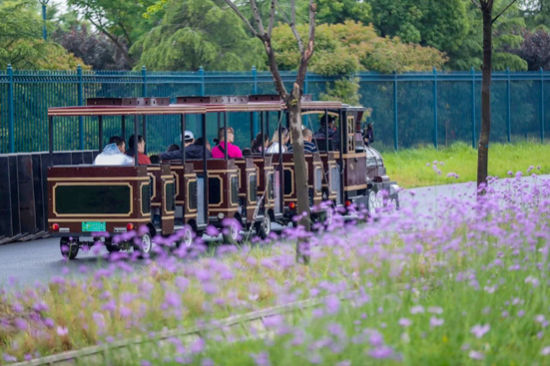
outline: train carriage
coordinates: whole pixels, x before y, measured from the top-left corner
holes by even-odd
[[[133,166],[80,165],[64,166],[52,166],[48,167],[49,226],[50,232],[61,237],[60,244],[63,255],[71,259],[75,258],[81,245],[91,244],[98,239],[103,240],[108,250],[113,251],[134,247],[144,254],[149,253],[153,245],[152,240],[156,234],[171,235],[175,230],[175,215],[177,207],[181,207],[180,223],[185,232],[181,240],[189,246],[193,238],[188,228],[192,225],[197,231],[197,177],[191,165],[180,165],[172,170],[170,165],[163,164],[147,166],[138,166],[136,155]],[[49,126],[49,152],[53,154],[54,136],[54,117],[81,117],[88,116],[97,118],[99,151],[103,148],[103,118],[107,116],[120,116],[121,130],[125,131],[126,117],[134,117],[134,146],[137,146],[138,118],[143,117],[143,131],[147,130],[144,116],[153,115],[179,115],[184,121],[184,116],[190,114],[205,114],[205,108],[193,105],[169,107],[169,98],[93,98],[88,100],[88,106],[50,108],[48,112]],[[114,235],[135,230],[139,235],[139,240],[130,242],[115,242],[111,239]]]

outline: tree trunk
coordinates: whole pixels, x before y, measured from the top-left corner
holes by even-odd
[[[483,186],[487,184],[489,143],[491,122],[490,92],[491,84],[492,54],[492,1],[484,7],[482,7],[483,21],[483,57],[482,80],[482,110],[481,115],[482,117],[481,130],[478,147],[478,163],[477,178],[478,194],[485,194],[485,189],[478,190]]]
[[[296,191],[297,197],[297,214],[301,216],[299,224],[303,226],[306,231],[310,231],[310,214],[309,199],[308,178],[307,165],[305,160],[304,147],[304,141],[302,132],[301,113],[301,93],[298,85],[295,83],[290,97],[286,103],[290,121],[290,131],[292,139],[294,166]],[[296,256],[298,261],[309,262],[309,251],[307,247],[307,240],[299,240],[297,242]]]

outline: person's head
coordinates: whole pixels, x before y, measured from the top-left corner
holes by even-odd
[[[269,144],[269,137],[266,135],[259,132],[256,136],[254,140],[252,142],[251,151],[254,152],[261,152],[263,148],[264,150]]]
[[[194,143],[194,135],[192,131],[188,130],[186,130],[184,134],[184,140],[185,146],[188,146]]]
[[[280,127],[281,141],[282,144],[286,144],[289,140],[290,138],[289,131],[284,127]],[[279,140],[279,129],[276,129],[273,134],[272,136],[271,143],[281,142]]]
[[[311,142],[313,138],[313,134],[311,130],[306,128],[302,131],[304,140],[308,142]]]
[[[320,120],[320,124],[321,128],[325,128],[325,127],[328,123],[328,128],[331,129],[334,127],[335,117],[331,115],[325,114],[327,115],[323,115]]]
[[[202,137],[200,137],[195,140],[194,145],[203,146],[205,143],[206,141],[206,146],[207,150],[211,151],[211,146],[208,140],[206,140]]]
[[[137,147],[137,151],[140,153],[144,153],[145,151],[145,141],[143,137],[144,136],[138,135],[138,139],[137,137],[138,142]],[[132,151],[136,150],[134,148],[134,135],[131,135],[129,139],[129,147]]]
[[[109,140],[109,144],[114,143],[116,144],[122,154],[126,152],[126,146],[125,142],[121,137],[117,136],[112,136]]]
[[[171,144],[169,147],[168,145],[167,152],[170,152],[180,150],[180,149],[179,145],[175,144]]]
[[[160,156],[158,155],[151,155],[150,158],[151,164],[159,164],[160,162]]]
[[[227,139],[228,143],[233,143],[234,141],[234,131],[232,127],[227,127]],[[223,127],[218,130],[218,138],[219,142],[221,142],[225,140],[225,130]]]

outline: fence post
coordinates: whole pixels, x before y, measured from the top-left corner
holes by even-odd
[[[204,70],[202,66],[200,66],[199,69],[199,74],[201,81],[200,96],[204,96],[205,94],[205,77]]]
[[[77,66],[78,89],[78,105],[81,106],[83,105],[83,78],[81,65]],[[80,150],[84,150],[84,129],[83,116],[79,116],[79,146]]]
[[[472,142],[472,148],[476,149],[476,105],[475,84],[475,71],[473,67],[471,67],[471,75],[472,79],[471,88],[471,94],[472,100],[471,98],[472,106],[472,118],[471,122]]]
[[[511,141],[511,81],[510,70],[507,66],[506,72],[507,78],[506,90],[507,106],[506,113],[507,133],[507,140],[509,144]]]
[[[8,124],[9,146],[9,152],[14,153],[15,138],[14,133],[14,85],[13,70],[11,64],[8,64],[7,69],[9,83],[8,88]]]
[[[398,111],[397,92],[397,84],[398,80],[397,78],[397,74],[394,70],[393,75],[393,98],[394,120],[394,149],[398,151]]]
[[[539,70],[540,74],[540,112],[541,116],[540,129],[540,133],[541,143],[545,142],[544,141],[544,126],[545,118],[544,89],[544,72],[542,67],[541,66]]]
[[[437,91],[437,71],[435,67],[433,69],[433,103],[434,115],[433,136],[434,146],[437,150],[438,146],[438,119],[437,106],[438,102]]]
[[[142,97],[146,97],[147,95],[147,72],[146,67],[147,66],[143,65],[141,70],[142,78]]]

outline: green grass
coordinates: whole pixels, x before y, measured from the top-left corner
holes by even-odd
[[[384,152],[383,156],[389,177],[393,180],[397,181],[400,186],[407,188],[473,181],[477,181],[477,150],[464,143],[457,143],[447,147],[436,149],[432,147],[421,147],[414,149],[400,150],[396,152]],[[525,175],[530,167],[534,167],[533,172],[540,174],[550,174],[550,144],[542,144],[530,141],[511,144],[491,144],[489,151],[489,158],[488,171],[490,176],[505,177],[510,170],[515,174],[519,170]],[[450,173],[456,173],[458,178],[446,176]],[[435,167],[442,173],[440,175],[433,167],[436,161]]]

